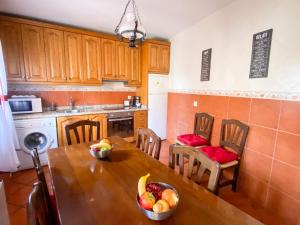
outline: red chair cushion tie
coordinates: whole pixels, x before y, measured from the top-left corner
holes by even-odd
[[[193,134],[182,134],[184,135],[179,135],[177,138],[179,141],[189,146],[195,147],[200,146],[207,145],[209,144],[207,140],[204,138],[200,136]]]
[[[199,150],[209,157],[209,158],[222,164],[223,163],[227,163],[238,159],[238,155],[232,152],[228,151],[223,148],[218,146],[219,147],[208,146],[200,149]]]

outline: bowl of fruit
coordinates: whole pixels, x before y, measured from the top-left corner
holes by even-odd
[[[172,215],[175,211],[177,207],[179,200],[179,196],[175,188],[168,184],[160,182],[150,183],[147,184],[147,180],[150,174],[146,174],[148,175],[143,176],[139,179],[138,186],[138,193],[136,197],[137,204],[139,208],[143,213],[147,217],[152,220],[159,221],[166,219]]]
[[[94,144],[90,146],[90,152],[93,157],[100,159],[104,159],[108,157],[111,154],[113,146],[108,139],[103,139],[98,143]]]

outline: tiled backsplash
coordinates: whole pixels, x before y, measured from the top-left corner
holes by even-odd
[[[17,95],[35,95],[42,98],[43,107],[48,107],[52,104],[55,104],[57,106],[64,106],[68,105],[69,98],[72,97],[75,106],[82,105],[88,105],[111,104],[123,104],[123,101],[129,97],[127,96],[134,96],[136,92],[136,87],[127,87],[121,82],[104,82],[102,86],[75,86],[45,85],[18,85],[20,84],[9,85],[9,91],[8,96]]]
[[[111,104],[123,104],[123,101],[129,97],[127,96],[131,96],[135,95],[135,92],[128,92],[106,91],[9,91],[9,97],[12,95],[35,95],[42,98],[43,107],[49,107],[53,102],[57,106],[64,106],[68,105],[68,101],[71,96],[75,106],[84,105],[88,105]]]
[[[194,115],[197,112],[205,112],[209,113],[215,117],[212,140],[212,145],[218,145],[219,141],[221,124],[222,119],[229,118],[237,119],[249,124],[250,130],[240,169],[239,186],[239,190],[247,195],[252,200],[253,204],[264,208],[280,217],[289,224],[297,224],[300,219],[299,215],[300,209],[300,152],[299,148],[300,144],[300,101],[277,100],[240,97],[220,96],[195,94],[169,93],[168,100],[168,140],[175,141],[177,135],[185,133],[191,133],[193,129]],[[198,101],[198,106],[193,108],[193,101]]]

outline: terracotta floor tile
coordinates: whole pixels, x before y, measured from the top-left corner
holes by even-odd
[[[6,195],[10,195],[15,193],[19,191],[21,189],[27,186],[28,185],[20,184],[22,183],[18,183],[11,181],[9,182],[8,182],[5,184],[4,184]]]
[[[7,204],[8,212],[8,213],[12,215],[13,214],[19,209],[22,207],[11,204]]]
[[[27,216],[26,207],[25,209],[24,207],[19,209],[12,215],[10,215],[10,221],[11,225],[27,225]]]
[[[35,170],[23,170],[25,171],[21,171],[14,174],[12,178],[13,182],[29,185],[32,185],[33,181],[34,181],[38,178],[37,177]]]
[[[20,191],[18,191],[13,194],[9,194],[5,197],[7,197],[7,201],[8,203],[20,206],[25,206],[28,201],[28,199],[29,195],[32,190],[32,187],[30,186],[25,186],[22,188],[18,190]]]

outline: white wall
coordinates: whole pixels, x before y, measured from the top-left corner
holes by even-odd
[[[231,4],[178,34],[171,39],[171,58],[170,81],[169,86],[171,90],[201,90],[216,91],[214,90],[237,91],[287,92],[292,93],[300,92],[300,0],[236,0]],[[251,56],[253,34],[273,27],[273,35],[268,78],[249,79],[249,75]],[[212,48],[211,78],[209,82],[200,82],[201,62],[201,58],[202,50]]]

